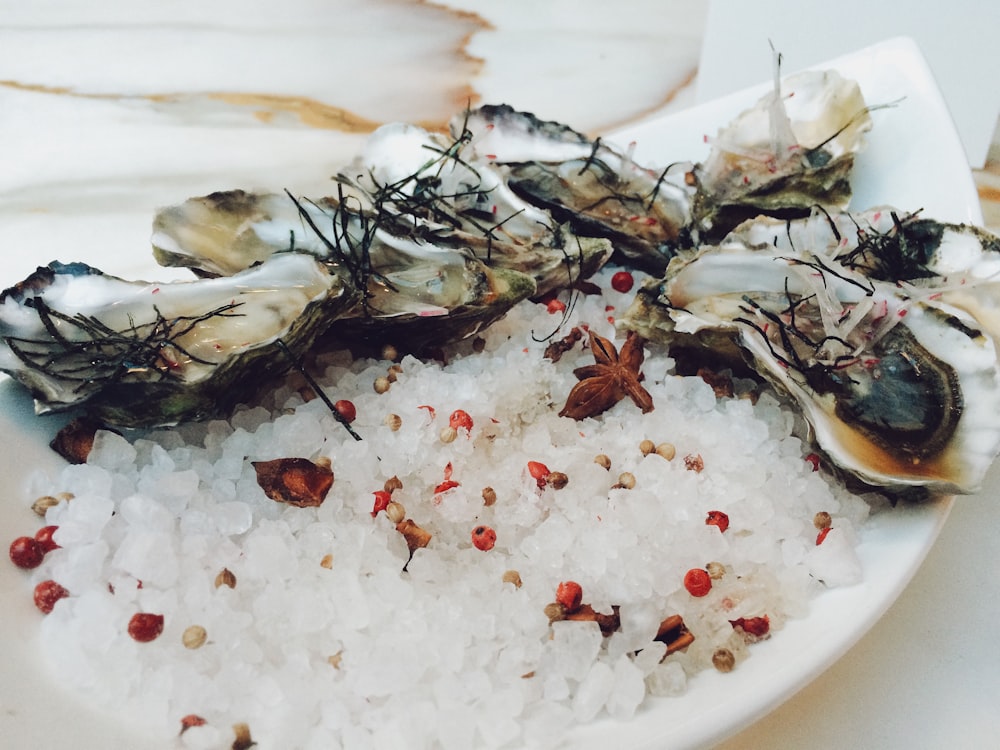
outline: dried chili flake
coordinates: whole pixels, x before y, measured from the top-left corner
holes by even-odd
[[[334,475],[329,465],[322,462],[315,463],[305,458],[281,458],[276,460],[251,462],[256,471],[258,484],[270,499],[299,507],[310,507],[322,505],[334,481]]]
[[[725,532],[729,527],[730,522],[728,515],[724,512],[716,510],[708,511],[705,521],[706,525],[713,525],[719,528],[720,532]]]
[[[546,307],[548,314],[558,314],[564,312],[566,308],[566,305],[561,299],[555,298],[547,302]]]
[[[384,490],[381,490],[373,492],[375,499],[371,513],[372,518],[373,517],[377,516],[379,512],[384,511],[388,506],[391,501],[391,493]]]
[[[810,464],[814,472],[820,470],[821,460],[818,454],[814,453],[810,453],[805,457],[805,461]]]
[[[34,538],[40,546],[44,554],[60,547],[54,540],[53,536],[56,530],[58,530],[58,526],[54,525],[47,525],[37,531]]]
[[[459,482],[451,479],[453,472],[453,466],[451,462],[448,462],[445,467],[444,472],[444,480],[436,486],[433,494],[438,495],[456,487],[461,486]]]
[[[685,469],[699,473],[704,470],[704,460],[700,454],[688,454],[684,459]]]
[[[829,533],[832,529],[832,526],[828,526],[828,527],[821,529],[817,535],[815,544],[818,546],[822,544],[825,540]]]
[[[537,486],[543,489],[546,485],[548,475],[549,477],[550,472],[547,466],[543,463],[536,461],[527,461],[527,470],[531,477],[536,480]]]
[[[769,636],[770,626],[769,616],[765,614],[764,616],[746,618],[742,617],[729,621],[734,630],[740,630],[748,641],[753,642],[767,638]]]
[[[449,426],[457,430],[463,429],[470,432],[473,426],[473,421],[470,415],[465,411],[461,409],[453,411],[449,418]]]
[[[180,734],[182,734],[188,729],[193,727],[202,726],[207,723],[205,719],[195,714],[188,714],[180,719],[181,727]]]
[[[36,585],[33,594],[33,600],[36,606],[42,613],[47,614],[51,613],[57,601],[68,596],[69,594],[68,590],[53,580],[45,580]]]

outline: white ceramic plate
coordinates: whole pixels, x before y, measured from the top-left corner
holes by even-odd
[[[728,676],[707,671],[689,682],[689,692],[680,698],[653,700],[628,724],[605,721],[579,728],[565,743],[572,748],[686,748],[712,745],[769,712],[822,672],[860,639],[900,594],[931,547],[952,505],[944,499],[877,515],[864,529],[860,551],[866,577],[862,584],[825,593],[816,600],[808,617],[791,622],[775,637],[754,647],[753,656]],[[875,127],[857,168],[854,208],[889,203],[908,209],[923,207],[930,216],[945,220],[981,223],[978,199],[958,137],[931,74],[913,42],[899,38],[838,59],[828,65],[859,81],[869,104],[898,102],[895,107],[874,113]],[[0,736],[9,747],[98,747],[108,750],[163,750],[171,742],[146,736],[125,717],[96,713],[59,684],[58,675],[48,674],[39,652],[38,620],[24,575],[8,563],[0,564],[0,661],[5,666],[0,681]],[[9,381],[0,383],[0,471],[0,526],[7,540],[36,528],[39,520],[30,513],[26,477],[34,468],[58,465],[58,460],[45,444],[62,423],[32,416],[30,400]],[[705,152],[704,138],[767,90],[766,84],[667,118],[651,120],[614,135],[617,142],[637,141],[636,157],[640,162],[658,163],[701,158]],[[102,268],[141,276],[142,261],[108,257]],[[127,237],[103,246],[104,250],[63,253],[64,259],[85,259],[100,265],[99,257],[118,244],[137,244]],[[41,253],[26,245],[32,263],[47,263],[55,253],[39,237]],[[4,267],[0,281],[5,286],[21,277],[24,260]],[[130,231],[131,223],[123,222],[117,234]]]

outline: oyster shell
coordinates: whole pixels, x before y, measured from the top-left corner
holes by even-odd
[[[741,222],[761,214],[786,218],[807,216],[817,204],[832,213],[846,208],[851,196],[850,178],[856,153],[864,147],[865,135],[873,123],[858,84],[831,70],[802,72],[782,80],[776,68],[774,89],[717,133],[707,160],[693,168],[697,189],[693,204],[693,226],[705,243],[716,242]]]
[[[941,291],[952,281],[930,271],[930,267],[998,268],[993,244],[978,245],[975,253],[971,242],[923,243],[918,251],[917,237],[980,237],[980,232],[957,232],[955,225],[921,224],[912,226],[913,252],[924,256],[917,285],[882,277],[871,269],[886,269],[885,262],[850,263],[861,256],[844,249],[852,243],[805,241],[819,227],[766,221],[745,225],[718,246],[706,248],[689,261],[676,261],[665,279],[645,286],[622,324],[655,341],[707,347],[731,356],[742,355],[758,373],[798,402],[818,444],[837,465],[872,485],[902,490],[918,488],[947,492],[974,492],[1000,448],[1000,373],[996,340],[976,317]],[[770,236],[774,242],[755,240]]]
[[[124,281],[81,263],[52,263],[0,294],[0,367],[32,391],[39,414],[82,406],[104,423],[128,427],[160,425],[216,415],[251,396],[268,378],[283,373],[337,317],[356,306],[357,296],[341,277],[307,254],[287,253],[267,259],[255,267],[229,277],[163,284]]]
[[[310,253],[346,279],[362,302],[333,321],[328,333],[347,344],[392,342],[418,348],[427,342],[457,340],[473,334],[505,314],[513,305],[537,292],[533,277],[518,271],[487,266],[470,247],[476,239],[451,231],[437,233],[427,225],[408,226],[403,217],[384,214],[380,217],[347,205],[349,197],[313,202],[297,201],[287,196],[236,191],[195,198],[160,212],[155,220],[154,248],[160,262],[198,268],[204,273],[228,273],[287,249]]]
[[[434,236],[439,241],[462,242],[492,268],[503,268],[530,274],[535,278],[538,296],[569,285],[598,271],[611,256],[612,246],[608,240],[574,234],[574,227],[556,221],[549,211],[531,204],[513,191],[502,168],[470,146],[471,134],[464,130],[452,140],[410,124],[394,123],[379,128],[370,136],[357,160],[339,173],[337,179],[354,189],[353,195],[368,204],[363,209],[382,217],[388,212],[407,221],[411,231]]]
[[[569,223],[576,235],[607,238],[626,262],[653,273],[661,273],[679,246],[688,244],[685,229],[691,218],[689,189],[668,179],[669,170],[653,171],[642,167],[601,140],[593,140],[563,124],[538,119],[533,114],[517,111],[506,105],[488,105],[452,118],[451,131],[454,138],[468,141],[478,160],[499,165],[503,180],[518,197],[550,212],[557,221]]]

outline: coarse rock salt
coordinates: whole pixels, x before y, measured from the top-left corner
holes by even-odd
[[[541,359],[545,345],[530,333],[553,329],[546,306],[527,302],[485,332],[485,351],[473,356],[469,341],[449,348],[445,365],[404,356],[395,382],[382,394],[371,388],[389,362],[351,359],[342,352],[318,356],[331,398],[352,400],[363,442],[351,440],[318,399],[305,403],[290,383],[227,419],[151,432],[133,441],[102,431],[91,461],[32,484],[50,493],[71,490],[78,496],[47,511],[63,548],[50,553],[37,575],[54,576],[72,591],[42,623],[48,661],[60,674],[121,715],[137,712],[163,738],[175,737],[181,717],[196,713],[208,723],[185,730],[178,743],[191,748],[229,747],[233,723],[247,722],[260,746],[306,748],[404,746],[411,748],[557,746],[569,726],[603,715],[627,721],[650,695],[679,697],[721,644],[749,659],[753,648],[734,638],[730,619],[768,614],[776,638],[785,619],[808,612],[809,600],[827,587],[857,581],[856,533],[874,501],[849,494],[805,462],[801,422],[766,391],[756,399],[719,399],[701,378],[673,376],[671,358],[650,350],[642,371],[657,408],[643,415],[626,399],[603,416],[578,422],[556,416],[576,380],[572,369],[593,361],[582,341],[555,364]],[[288,456],[331,459],[336,481],[322,506],[296,509],[265,497],[249,462]],[[596,612],[618,610],[622,628],[607,638],[595,622],[549,621],[544,612],[561,580],[576,580]],[[403,485],[392,494],[412,520],[432,535],[429,546],[412,551],[384,512],[372,517],[373,494],[395,475]],[[582,296],[565,321],[613,337],[601,298]],[[123,632],[130,615],[139,610],[164,613],[165,633],[149,644],[136,644]],[[664,617],[679,614],[696,639],[689,648],[664,658],[666,645],[653,640]],[[705,598],[693,598],[682,586],[685,571],[717,559],[727,571]],[[570,477],[566,487],[539,486],[526,467],[535,460]],[[458,407],[470,414],[474,427],[443,443],[439,433]],[[469,532],[482,523],[497,531],[496,545],[487,552],[473,547]],[[818,547],[811,518],[820,510],[832,514],[834,529]],[[205,627],[208,638],[199,649],[184,649],[180,636],[190,624]],[[642,439],[675,445],[674,459],[638,450]],[[708,510],[724,510],[732,522],[725,534],[704,522]],[[456,487],[435,493],[449,465]],[[614,486],[624,471],[636,478],[632,489]],[[236,585],[214,585],[223,568],[231,572]],[[698,455],[703,470],[688,469],[683,458]],[[593,462],[599,453],[611,457],[610,471]],[[401,417],[397,430],[384,424],[387,413]],[[491,487],[497,500],[487,507],[483,488]],[[503,580],[517,570],[520,587]]]

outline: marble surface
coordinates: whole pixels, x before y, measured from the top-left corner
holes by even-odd
[[[110,270],[125,274],[147,265],[149,218],[158,206],[220,188],[282,185],[302,194],[325,184],[331,169],[353,156],[368,131],[385,121],[406,120],[436,127],[469,102],[502,101],[595,133],[693,104],[707,11],[701,0],[624,0],[620,3],[457,0],[424,3],[418,0],[286,0],[280,4],[229,0],[79,4],[68,0],[0,1],[0,280],[5,286],[33,270],[38,254],[85,260],[94,244],[119,264]],[[938,542],[908,589],[870,633],[840,661],[776,711],[720,745],[726,750],[750,747],[797,748],[879,747],[884,748],[987,747],[1000,739],[1000,652],[992,645],[1000,611],[998,583],[1000,508],[994,496],[1000,477],[995,469],[985,493],[960,499]],[[995,132],[986,165],[975,172],[987,227],[1000,232],[1000,140]],[[984,97],[983,107],[996,109],[996,98]]]

